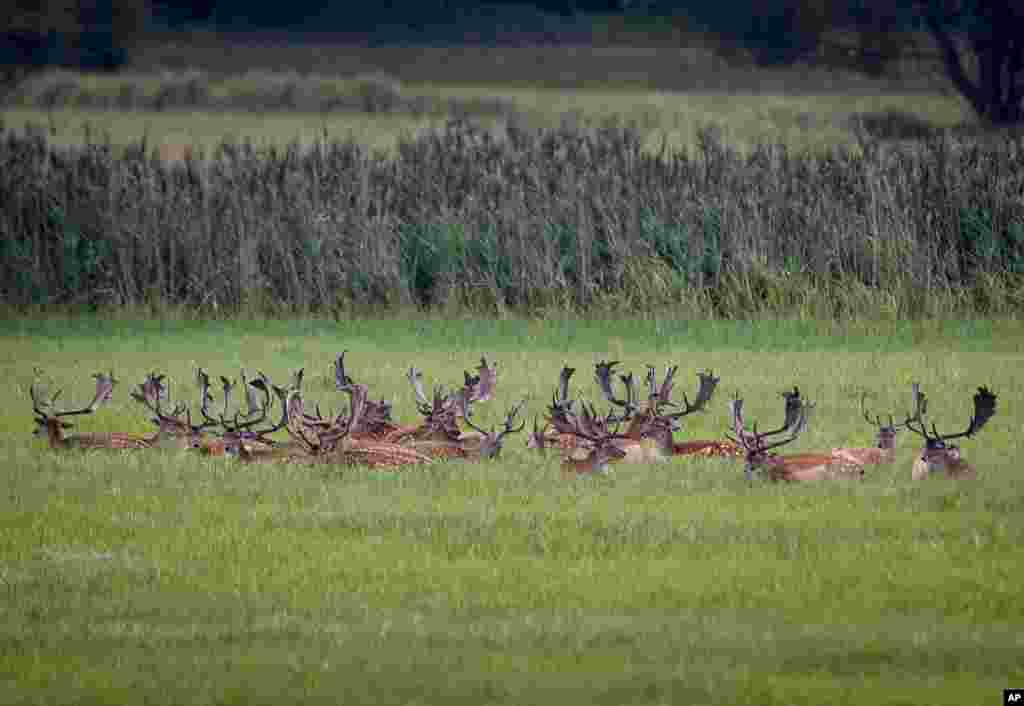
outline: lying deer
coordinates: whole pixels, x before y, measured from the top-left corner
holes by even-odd
[[[977,470],[961,457],[959,446],[947,442],[955,439],[965,437],[969,438],[982,429],[995,412],[997,396],[984,387],[979,387],[973,399],[974,405],[974,412],[965,431],[954,434],[940,434],[933,423],[930,434],[922,418],[926,412],[926,397],[920,393],[920,417],[907,425],[909,429],[925,439],[925,444],[912,469],[912,480],[919,480],[932,477],[942,477],[950,479],[972,479],[977,477]]]
[[[154,448],[168,448],[191,449],[208,447],[216,441],[205,431],[218,425],[217,421],[210,421],[195,425],[191,422],[191,414],[184,403],[179,403],[169,412],[165,411],[162,406],[169,399],[169,390],[164,381],[166,376],[151,372],[130,396],[155,415],[150,419],[157,427],[157,431],[149,440]]]
[[[476,376],[464,372],[464,385],[452,393],[442,394],[440,387],[435,389],[433,403],[428,399],[424,391],[422,381],[422,372],[412,366],[406,376],[413,388],[419,411],[427,418],[420,424],[393,428],[383,435],[382,439],[389,442],[402,443],[409,441],[446,440],[455,440],[463,436],[458,426],[458,421],[461,417],[460,400],[464,398],[471,403],[486,401],[492,398],[497,378],[497,366],[488,363],[483,356]],[[478,432],[471,432],[465,436],[473,436]]]
[[[787,398],[786,420],[781,428],[767,432],[759,433],[755,424],[752,432],[745,429],[742,414],[743,401],[737,397],[730,402],[730,413],[735,439],[745,450],[745,475],[750,481],[756,472],[763,472],[773,481],[800,481],[849,478],[860,479],[864,474],[864,466],[834,457],[830,454],[812,453],[789,455],[780,455],[768,452],[795,440],[806,427],[808,406],[803,404],[798,395],[794,398]],[[772,437],[777,437],[775,441],[768,441]]]
[[[561,468],[565,477],[572,478],[587,475],[603,475],[609,473],[609,463],[622,461],[627,458],[627,452],[619,444],[626,439],[622,436],[610,433],[607,428],[607,418],[600,420],[584,405],[579,416],[564,410],[565,416],[561,428],[570,429],[564,434],[571,434],[583,442],[586,446],[577,446],[576,450],[587,449],[585,455],[581,457],[571,455],[563,457]],[[532,447],[543,453],[547,450],[547,437],[535,418],[533,432],[531,436]],[[559,446],[562,451],[568,450]]]
[[[502,429],[499,433],[493,428],[488,431],[477,426],[472,420],[471,403],[467,395],[458,399],[459,413],[466,424],[473,431],[473,435],[460,433],[449,424],[433,437],[406,442],[407,446],[435,458],[476,460],[497,458],[500,454],[504,439],[508,434],[521,432],[525,427],[525,420],[516,428],[515,421],[525,403],[521,402],[510,409],[506,416]]]
[[[233,416],[234,424],[241,424],[236,430],[232,432],[232,422],[227,421],[232,406],[231,396],[238,383],[220,376],[222,397],[221,410],[218,418],[211,417],[209,405],[215,401],[211,392],[209,375],[200,367],[196,374],[196,382],[200,392],[200,414],[204,421],[197,428],[200,432],[219,427],[224,428],[224,433],[218,438],[200,434],[194,437],[193,447],[208,455],[219,456],[229,453],[238,453],[234,447],[236,432],[240,435],[238,440],[257,452],[266,452],[280,444],[264,436],[282,427],[265,430],[260,434],[247,433],[248,429],[264,422],[272,404],[270,394],[272,390],[282,407],[282,414],[286,413],[285,406],[289,393],[301,388],[304,370],[294,372],[291,387],[283,388],[273,385],[267,376],[260,372],[254,380],[247,380],[243,369],[241,378],[247,409],[243,414],[239,409]],[[262,394],[262,403],[257,395],[257,391]]]
[[[743,450],[730,441],[720,440],[692,440],[678,443],[674,441],[674,432],[680,429],[679,421],[684,417],[704,409],[711,399],[720,380],[711,371],[698,372],[699,386],[696,397],[692,404],[684,393],[681,411],[669,413],[664,410],[668,407],[681,407],[678,403],[672,401],[671,395],[678,366],[668,367],[663,380],[659,386],[655,368],[649,365],[646,380],[648,391],[648,399],[642,406],[637,403],[632,374],[619,377],[626,389],[626,397],[624,401],[615,397],[612,387],[611,374],[616,361],[610,363],[602,361],[596,365],[595,378],[606,400],[624,410],[623,418],[629,420],[629,425],[624,433],[626,437],[636,439],[651,438],[655,441],[662,456],[693,455],[734,457],[743,455]]]
[[[279,459],[284,461],[309,465],[355,465],[393,468],[431,463],[430,457],[413,449],[392,443],[350,438],[351,430],[358,427],[367,402],[367,389],[364,385],[350,384],[346,390],[352,396],[349,416],[340,416],[332,421],[327,421],[305,414],[300,393],[294,393],[289,401],[288,407],[289,413],[288,432],[301,449],[301,453],[292,452]]]
[[[872,419],[864,405],[866,394],[861,399],[861,410],[865,420],[877,428],[877,447],[861,448],[851,448],[841,447],[832,449],[832,455],[836,458],[866,466],[871,465],[887,465],[893,463],[895,459],[895,454],[897,433],[907,427],[909,423],[919,421],[924,411],[922,407],[923,399],[919,392],[919,386],[915,383],[913,387],[913,394],[915,402],[915,411],[899,424],[895,424],[893,415],[889,415],[888,423],[882,421],[881,417],[877,415]]]
[[[101,432],[81,433],[65,436],[63,431],[74,427],[63,419],[67,417],[92,413],[112,398],[113,388],[117,382],[112,372],[108,375],[103,373],[95,373],[96,389],[93,399],[87,406],[76,410],[51,411],[61,393],[60,389],[47,401],[40,401],[35,383],[31,386],[30,393],[37,427],[34,433],[38,435],[46,434],[50,447],[56,449],[140,449],[151,448],[153,438],[134,434],[118,432]]]

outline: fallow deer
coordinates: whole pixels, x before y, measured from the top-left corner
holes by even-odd
[[[745,476],[751,481],[757,472],[763,472],[771,481],[801,481],[835,479],[861,479],[864,474],[863,466],[834,457],[830,454],[808,453],[789,455],[780,455],[768,452],[795,440],[806,427],[808,407],[801,402],[797,407],[792,398],[787,397],[786,418],[782,427],[769,432],[759,433],[755,422],[752,432],[745,429],[742,414],[743,401],[735,397],[730,403],[730,413],[735,441],[745,448]],[[769,442],[771,436],[779,437]]]
[[[302,449],[302,453],[292,453],[278,460],[309,465],[355,465],[392,468],[430,463],[431,459],[426,455],[408,447],[391,443],[367,440],[356,440],[349,437],[350,431],[358,426],[367,400],[366,386],[352,383],[346,386],[352,400],[350,415],[326,423],[304,414],[301,396],[295,392],[289,402],[289,423],[287,427],[289,433]]]
[[[165,376],[152,372],[138,385],[137,390],[130,393],[132,398],[141,404],[155,415],[150,419],[157,427],[156,433],[147,439],[154,448],[171,448],[188,449],[199,448],[210,443],[213,439],[204,432],[217,423],[204,423],[196,426],[191,423],[191,415],[184,403],[180,403],[168,412],[161,406],[169,400],[169,390],[164,382]],[[183,420],[182,415],[187,415]]]
[[[832,449],[832,455],[840,459],[865,466],[874,465],[887,465],[893,463],[895,459],[896,440],[898,432],[906,428],[908,423],[920,420],[923,411],[922,406],[923,398],[919,393],[919,386],[915,383],[912,388],[915,401],[915,409],[913,414],[907,416],[905,420],[899,424],[895,423],[893,415],[889,415],[888,423],[884,422],[880,416],[871,417],[865,407],[866,392],[861,399],[861,409],[864,419],[870,424],[877,428],[877,447],[861,448],[851,448],[841,447]]]
[[[664,456],[691,455],[736,457],[744,455],[742,449],[728,440],[693,440],[676,443],[672,435],[679,430],[679,419],[704,409],[711,399],[720,380],[711,371],[698,372],[699,384],[697,395],[692,404],[684,393],[682,409],[677,412],[666,413],[665,407],[680,407],[670,399],[678,366],[668,367],[663,380],[659,386],[656,369],[649,365],[646,380],[648,391],[647,401],[641,405],[637,403],[632,374],[619,377],[626,388],[626,400],[618,400],[612,391],[611,373],[616,361],[609,363],[603,361],[596,365],[595,376],[602,393],[609,402],[624,409],[623,419],[629,419],[629,425],[623,435],[633,439],[654,438]]]
[[[564,365],[559,376],[559,384],[555,391],[543,426],[539,426],[535,418],[534,432],[528,436],[527,448],[542,449],[549,447],[556,447],[566,451],[571,451],[589,443],[573,433],[573,424],[571,418],[574,414],[575,401],[569,396],[569,382],[576,369]]]
[[[933,423],[930,434],[923,419],[926,412],[926,399],[924,395],[915,390],[920,396],[921,418],[908,424],[908,428],[925,439],[925,444],[913,465],[912,472],[912,480],[919,480],[932,477],[940,477],[950,479],[972,479],[977,477],[977,470],[961,457],[959,447],[948,442],[954,439],[965,437],[970,438],[984,427],[990,418],[995,414],[997,396],[982,385],[974,396],[974,412],[965,431],[954,434],[940,434]]]
[[[48,400],[40,400],[35,383],[29,388],[37,427],[34,433],[38,435],[46,434],[50,447],[56,449],[145,449],[151,446],[149,437],[119,432],[101,432],[81,433],[65,436],[63,431],[74,426],[63,419],[67,417],[92,413],[112,398],[113,389],[117,383],[112,374],[95,373],[96,389],[92,401],[85,407],[74,410],[52,411],[61,393],[60,389]]]

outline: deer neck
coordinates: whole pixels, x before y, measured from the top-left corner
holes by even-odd
[[[48,441],[51,447],[56,448],[66,448],[70,446],[70,439],[64,436],[62,427],[59,419],[53,418],[46,421],[46,429]]]

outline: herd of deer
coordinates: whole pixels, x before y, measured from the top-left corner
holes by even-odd
[[[45,434],[53,448],[113,449],[185,448],[209,455],[229,454],[243,461],[395,467],[429,464],[438,459],[491,459],[499,456],[506,435],[523,431],[526,423],[518,420],[525,401],[510,408],[500,429],[484,430],[473,422],[472,406],[491,399],[497,382],[497,366],[482,358],[475,374],[466,371],[462,384],[450,392],[436,386],[430,399],[424,391],[421,371],[410,367],[408,375],[422,419],[418,424],[398,425],[392,419],[391,403],[371,400],[367,388],[347,375],[343,352],[334,364],[335,388],[349,396],[348,412],[324,418],[318,405],[305,402],[302,391],[303,370],[296,372],[287,387],[276,386],[261,372],[252,380],[241,374],[244,403],[232,404],[232,394],[240,383],[220,377],[222,400],[215,400],[209,375],[200,368],[195,376],[199,392],[198,424],[186,402],[172,405],[166,376],[151,372],[130,396],[152,413],[156,431],[148,436],[116,432],[67,434],[67,417],[92,413],[111,399],[116,381],[112,374],[95,373],[96,391],[91,403],[80,409],[56,411],[60,391],[45,400],[34,382],[30,391],[38,434]],[[982,386],[974,396],[974,412],[965,431],[945,435],[926,423],[927,401],[918,384],[913,384],[913,409],[901,423],[868,415],[861,398],[863,418],[878,430],[875,448],[835,448],[828,452],[781,455],[772,451],[795,440],[806,427],[813,405],[802,400],[798,387],[783,393],[784,417],[780,427],[766,432],[745,425],[742,400],[734,397],[729,404],[731,433],[723,440],[674,441],[682,418],[706,408],[720,380],[710,372],[698,372],[699,386],[693,403],[684,393],[681,403],[671,399],[677,367],[669,367],[660,383],[654,366],[647,366],[646,399],[641,399],[633,373],[617,376],[622,395],[616,395],[615,361],[597,363],[594,378],[602,397],[611,405],[606,415],[569,396],[573,368],[563,368],[543,425],[536,417],[526,446],[542,453],[555,448],[562,454],[562,471],[569,477],[607,472],[610,464],[656,462],[683,455],[744,458],[746,478],[760,474],[772,480],[797,481],[864,477],[866,467],[894,463],[897,433],[906,428],[924,438],[924,446],[913,464],[912,477],[974,478],[976,473],[951,440],[975,435],[995,413],[996,396]],[[289,439],[270,437],[283,429]]]

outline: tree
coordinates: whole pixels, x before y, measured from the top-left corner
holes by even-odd
[[[1017,0],[930,0],[915,4],[940,49],[946,73],[958,91],[965,97],[981,120],[996,126],[1024,123],[1024,4]]]

